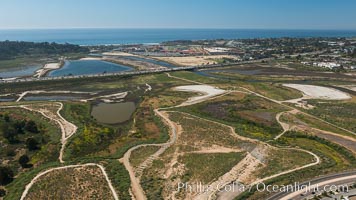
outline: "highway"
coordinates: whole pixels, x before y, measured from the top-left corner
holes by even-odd
[[[243,61],[234,63],[222,64],[206,65],[200,66],[180,67],[170,68],[166,68],[154,70],[133,71],[129,71],[114,73],[107,73],[88,75],[67,76],[53,77],[45,77],[37,78],[33,77],[29,78],[9,79],[0,80],[0,84],[13,83],[31,82],[40,81],[62,80],[73,79],[87,78],[102,77],[127,76],[140,75],[147,74],[162,73],[166,72],[183,71],[193,70],[204,69],[221,67],[225,67],[235,65],[248,64],[265,61],[273,59],[274,58],[269,58],[267,59],[255,60],[247,61]]]
[[[324,184],[333,185],[341,185],[356,182],[356,171],[349,171],[351,172],[346,172],[334,174],[329,175],[316,178],[299,184],[300,188],[302,186],[310,186],[317,185],[320,187],[326,185]],[[294,190],[294,192],[280,192],[275,194],[268,198],[266,199],[269,200],[285,200],[294,199],[292,200],[304,199],[306,196],[311,195],[311,192],[307,193],[302,196],[300,195],[305,192],[303,191],[298,192]]]

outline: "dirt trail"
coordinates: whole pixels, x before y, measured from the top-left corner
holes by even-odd
[[[37,112],[41,114],[45,117],[53,121],[54,121],[60,126],[62,135],[61,142],[62,144],[59,157],[59,162],[64,163],[63,157],[65,148],[67,141],[71,136],[75,134],[77,130],[77,126],[69,122],[61,116],[60,112],[63,108],[63,104],[59,102],[60,103],[54,103],[59,105],[59,107],[56,113],[55,114],[45,108],[41,108],[37,109],[33,108],[32,109],[30,105],[23,105],[18,107],[34,112]]]
[[[307,126],[301,125],[297,125],[299,126],[295,126],[295,130],[297,130],[302,132],[306,132],[307,134],[314,135],[316,136],[330,141],[344,147],[345,148],[349,150],[354,154],[356,155],[356,147],[355,142],[356,144],[356,138],[354,137],[347,136],[338,134],[333,132],[323,130]]]
[[[58,110],[54,113],[47,109],[43,108],[36,109],[31,107],[31,105],[25,105],[13,106],[1,107],[4,108],[22,108],[33,112],[37,112],[41,114],[45,117],[56,122],[60,126],[62,135],[62,139],[61,140],[62,146],[60,151],[59,160],[62,163],[64,163],[63,157],[65,146],[68,140],[72,135],[76,133],[78,127],[69,122],[61,116],[60,112],[63,108],[63,104],[60,102],[56,102],[55,104],[59,105]],[[25,188],[24,192],[22,193],[21,200],[25,199],[30,189],[36,182],[40,177],[52,171],[57,170],[76,167],[91,166],[96,166],[100,168],[109,186],[115,200],[119,199],[117,194],[103,166],[95,163],[89,163],[81,165],[72,165],[54,168],[51,168],[45,171],[40,173],[35,177],[31,181]]]
[[[130,163],[130,157],[132,152],[142,147],[153,146],[160,146],[161,148],[153,155],[157,157],[163,153],[170,146],[175,143],[175,142],[177,138],[177,131],[178,129],[174,123],[169,119],[167,115],[164,111],[160,111],[160,109],[156,109],[154,110],[157,115],[162,118],[165,123],[169,126],[171,131],[170,132],[171,136],[169,141],[167,143],[159,144],[144,144],[133,147],[126,152],[123,157],[119,161],[123,163],[126,169],[129,173],[130,178],[131,182],[131,187],[132,195],[133,193],[135,199],[139,200],[143,200],[147,199],[141,186],[139,178],[136,175],[133,167]],[[140,170],[143,170],[142,166]]]
[[[93,95],[97,93],[93,92],[88,92],[72,91],[51,91],[37,90],[34,90],[30,91],[26,91],[20,94],[19,95],[18,99],[14,102],[20,102],[26,95],[31,94],[43,94],[41,93],[48,94],[88,94]]]
[[[152,160],[160,155],[170,146],[176,142],[178,129],[175,123],[171,121],[164,110],[180,106],[179,104],[178,106],[167,108],[156,109],[155,112],[171,129],[171,136],[169,142],[162,144],[149,144],[139,145],[130,149],[125,153],[124,157],[120,159],[129,173],[131,181],[131,189],[134,199],[141,200],[147,199],[137,177],[136,178],[134,170],[129,161],[130,156],[133,151],[139,148],[147,146],[159,146],[162,148],[157,151],[151,159]],[[237,165],[228,173],[222,176],[219,180],[227,183],[228,179],[239,177],[243,180],[249,178],[250,170],[241,171],[244,167],[242,166],[249,166],[250,169],[261,163],[259,159],[251,154],[248,154],[244,160]],[[74,125],[66,121],[59,113],[63,106],[62,103],[59,110],[58,108],[57,114],[60,119],[56,119],[48,115],[42,111],[37,111],[46,117],[55,121],[61,126],[62,134],[62,145],[60,161],[64,162],[62,158],[65,144],[67,139],[75,133],[76,127],[72,130],[70,126]],[[300,149],[293,149],[306,152],[312,155],[316,158],[316,161],[310,164],[276,174],[272,176],[261,179],[254,182],[251,185],[285,174],[305,168],[318,164],[320,161],[319,157],[308,151]],[[57,169],[73,167],[74,166],[65,166],[58,168],[53,168],[39,174],[28,184],[21,198],[21,200],[26,196],[29,190],[39,177],[49,172]],[[260,141],[240,136],[236,134],[234,128],[229,126],[231,130],[231,134],[235,137],[253,142],[260,142]],[[117,195],[103,167],[101,166],[104,175],[109,184],[115,198],[118,199]],[[246,91],[279,104],[283,104],[276,100],[268,98],[245,88],[241,88]],[[172,76],[167,73],[168,76],[174,78],[198,84],[203,85],[204,84],[186,79]],[[222,96],[228,94],[229,92],[223,93],[225,94],[202,100],[204,101]],[[202,102],[201,100],[197,102],[191,102],[183,105],[186,106]],[[214,121],[201,118],[201,119],[227,126],[227,125]],[[211,198],[216,192],[212,192],[208,198]],[[86,165],[93,165],[100,166],[94,163],[89,163]],[[25,93],[19,97],[23,98],[28,93]],[[80,167],[84,165],[76,165]],[[235,92],[241,92],[240,90]],[[191,116],[198,117],[193,115]]]
[[[218,186],[221,186],[209,193],[208,198],[206,198],[208,194],[203,194],[196,197],[196,199],[206,199],[210,199],[215,198],[215,194],[219,189],[232,182],[230,179],[237,178],[234,180],[243,179],[249,177],[253,170],[247,170],[242,173],[235,173],[242,169],[241,168],[248,159],[250,161],[246,163],[252,164],[252,166],[248,166],[253,168],[254,164],[261,164],[260,158],[258,158],[262,155],[256,155],[256,151],[252,151],[252,154],[248,154],[245,159],[235,166],[231,171],[219,178],[220,182],[217,186],[217,181],[213,183],[211,188]],[[315,162],[293,169],[289,170],[261,179],[255,181],[249,185],[252,186],[260,182],[264,181],[286,174],[306,168],[316,165],[320,163],[320,158],[315,154],[309,151],[301,149],[295,148],[278,148],[283,149],[295,150],[305,152],[311,155],[315,158]],[[239,139],[246,140],[252,142],[258,142],[268,146],[272,148],[275,148],[261,141],[243,137],[237,134],[236,133],[234,128],[232,127],[215,121],[209,120],[192,115],[192,116],[215,123],[220,124],[224,126],[228,126],[235,137],[238,137]],[[291,128],[289,124],[284,123],[279,120],[280,116],[284,113],[280,113],[277,117],[277,121],[280,123],[283,128],[283,132],[282,132],[281,136],[287,131]],[[284,105],[279,101],[269,98],[254,92],[245,88],[240,88],[248,92],[269,100],[276,103]],[[194,81],[193,81],[173,76],[167,73],[169,77],[176,78],[182,80],[189,81],[187,82],[199,83]],[[298,112],[299,110],[292,108],[292,110],[287,112]],[[228,91],[231,92],[242,92],[240,91]],[[255,150],[258,148],[256,146]]]
[[[60,170],[70,168],[82,167],[91,166],[95,166],[100,168],[107,182],[110,189],[115,200],[119,200],[118,196],[107,174],[104,167],[101,165],[94,163],[86,163],[88,164],[76,165],[70,165],[61,167],[53,168],[47,170],[38,174],[32,179],[30,183],[26,185],[24,192],[23,192],[21,197],[20,200],[24,200],[26,197],[31,187],[36,183],[39,178],[51,172],[56,170]]]
[[[280,117],[284,114],[288,113],[292,113],[293,114],[298,112],[298,110],[294,109],[290,111],[284,111],[280,113],[277,114],[276,117],[277,122],[280,124],[283,129],[283,132],[275,137],[274,140],[276,140],[283,136],[286,132],[294,128],[295,127],[290,125],[290,124],[282,122],[280,119]]]
[[[231,183],[231,181],[239,179],[239,178],[243,180],[249,178],[252,172],[261,162],[258,157],[252,155],[253,154],[248,154],[244,160],[238,164],[226,174],[220,177],[218,181],[212,184],[213,188],[217,187],[217,189],[207,194],[203,194],[196,197],[198,199],[209,199],[213,197],[218,189],[221,189],[217,186],[223,186]],[[134,170],[129,161],[130,156],[132,151],[145,146],[162,146],[162,148],[168,148],[166,143],[164,144],[149,144],[136,146],[130,149],[124,156],[121,160],[124,164],[130,175],[132,191],[134,198],[139,200],[143,200],[147,199],[137,177],[136,178]],[[168,144],[170,146],[176,141],[177,137],[177,129],[175,124],[164,114],[166,112],[161,112],[162,109],[156,109],[155,113],[160,116],[171,129],[171,138]],[[316,161],[310,164],[293,169],[283,172],[274,175],[263,179],[257,180],[258,182],[266,180],[302,169],[319,164],[320,160],[318,156],[311,152],[305,150],[297,149],[293,149],[309,153],[315,157]],[[235,133],[234,127],[228,126],[231,130],[231,133],[234,137],[256,143],[256,142],[261,143],[260,141],[248,138],[243,137]],[[184,103],[180,105],[171,107],[170,108],[192,105],[196,103],[202,102],[201,98],[199,101],[195,102]],[[195,81],[191,81],[186,79],[172,76],[167,73],[169,77],[191,82],[202,85],[204,85]],[[187,113],[184,113],[201,119],[226,126],[228,125],[198,117]],[[165,151],[160,149],[154,156],[156,158]],[[202,100],[205,101],[213,98],[217,98],[230,92],[230,91],[221,95],[206,99]],[[271,99],[273,102],[277,102],[281,104],[280,102],[275,100]],[[242,170],[247,168],[245,167],[248,166],[249,170]],[[168,110],[169,108],[163,108]]]
[[[296,171],[313,166],[314,166],[320,163],[321,161],[319,157],[315,154],[309,151],[303,149],[295,148],[281,148],[279,149],[288,150],[292,150],[301,151],[307,153],[311,155],[315,158],[315,161],[312,163],[299,167],[279,173],[275,174],[271,176],[260,179],[257,180],[251,183],[250,186],[253,186],[257,184],[276,177],[286,174]]]
[[[43,104],[39,105],[44,107],[42,108],[34,108],[33,105],[24,105],[8,106],[4,106],[0,107],[1,108],[21,108],[32,112],[36,112],[41,114],[42,115],[46,118],[55,122],[60,126],[62,136],[61,137],[61,148],[59,157],[59,161],[64,164],[63,157],[64,151],[67,141],[72,135],[76,133],[77,129],[77,127],[73,124],[69,122],[61,116],[60,112],[63,108],[63,104],[59,102],[53,102],[55,103],[45,104]],[[50,106],[54,106],[52,105],[55,104],[58,106],[58,110],[54,113],[48,109],[44,108],[46,105]]]
[[[198,195],[193,199],[195,200],[201,200],[212,199],[214,195],[218,192],[218,190],[233,182],[245,182],[252,179],[251,178],[252,174],[259,165],[263,164],[257,159],[249,153],[247,153],[246,157],[242,160],[236,165],[228,172],[222,176],[216,181],[212,182],[214,183],[209,184],[209,188],[212,188],[212,190],[203,193]]]
[[[175,106],[166,108],[159,108],[154,110],[155,114],[159,116],[164,122],[164,123],[170,127],[170,132],[171,136],[169,142],[161,144],[146,144],[135,146],[128,150],[120,160],[122,162],[129,173],[131,181],[131,190],[133,194],[135,199],[140,200],[145,200],[147,199],[143,190],[140,184],[140,180],[129,161],[132,151],[142,147],[153,146],[159,146],[161,147],[156,153],[151,156],[145,161],[143,163],[139,168],[138,175],[140,176],[145,167],[146,167],[162,154],[165,150],[176,142],[177,138],[178,131],[179,129],[175,123],[170,120],[167,114],[164,110],[170,109],[172,108],[186,106],[191,105],[205,101],[209,99],[215,98],[217,96],[209,96],[209,98],[198,99],[194,100],[190,100],[189,103],[185,103],[185,102],[180,105]],[[172,77],[171,75],[167,73],[168,77]],[[219,95],[223,95],[227,93],[226,91],[224,94],[217,94]],[[183,79],[185,81],[189,81],[184,79]],[[204,84],[198,83],[202,85]],[[192,81],[195,83],[197,82]]]
[[[255,95],[265,99],[283,106],[292,110],[298,111],[298,112],[310,117],[311,117],[327,124],[334,127],[349,133],[355,135],[356,135],[356,133],[354,132],[339,126],[324,120],[320,118],[305,112],[288,105],[287,105],[283,103],[285,101],[279,101],[265,96],[255,92],[243,87],[239,87],[239,88],[248,92]],[[236,92],[240,92],[238,91],[233,91]]]

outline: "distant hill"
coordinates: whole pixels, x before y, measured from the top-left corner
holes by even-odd
[[[47,43],[49,42],[36,43],[32,42],[14,41],[3,41],[1,42],[0,43],[0,60],[4,60],[13,59],[20,56],[35,55],[51,55],[56,54],[79,53],[88,53],[89,51],[88,47],[84,47],[77,45],[69,44]]]

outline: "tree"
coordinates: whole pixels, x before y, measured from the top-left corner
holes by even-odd
[[[4,116],[4,118],[5,122],[9,122],[10,120],[10,118],[8,114],[6,113]]]
[[[24,132],[24,128],[26,124],[27,123],[23,120],[21,121],[16,121],[13,125],[14,128],[17,134],[23,134]]]
[[[30,164],[29,163],[30,160],[28,156],[26,155],[22,155],[19,159],[19,163],[22,167],[23,168],[29,168],[33,166]]]
[[[4,197],[6,194],[6,190],[1,188],[0,191],[0,197]]]
[[[12,143],[16,143],[17,142],[16,131],[12,128],[14,127],[11,127],[7,124],[2,124],[1,129],[3,133],[4,139],[5,137],[8,141],[8,142],[12,144]]]
[[[36,124],[33,120],[31,120],[27,122],[25,126],[25,130],[26,130],[32,133],[39,133],[39,131]]]
[[[28,138],[26,141],[26,145],[29,150],[32,151],[40,149],[38,148],[38,144],[39,144],[35,138]]]
[[[12,182],[14,174],[12,170],[8,167],[0,167],[0,185],[6,185]]]

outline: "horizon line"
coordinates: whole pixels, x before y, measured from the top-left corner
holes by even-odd
[[[230,27],[218,28],[210,27],[204,28],[180,27],[128,27],[52,27],[44,28],[46,27],[26,28],[28,27],[22,28],[1,28],[0,26],[0,30],[73,30],[78,29],[76,30],[83,29],[81,30],[90,29],[99,29],[97,30],[104,29],[121,29],[125,30],[134,29],[149,29],[156,30],[163,29],[170,30],[168,29],[175,30],[182,29],[189,30],[240,30],[282,30],[303,31],[356,31],[356,29],[334,29],[320,28],[316,29],[306,28],[236,28]]]

